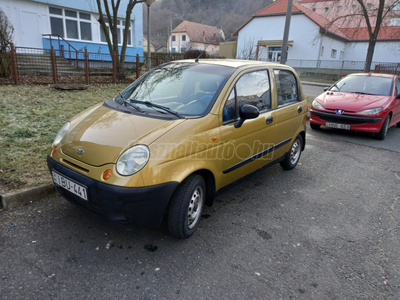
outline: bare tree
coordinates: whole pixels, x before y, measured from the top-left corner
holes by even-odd
[[[121,0],[96,0],[97,7],[99,15],[99,21],[102,30],[105,36],[108,46],[110,54],[115,52],[117,56],[119,55],[118,38],[118,29],[117,25],[118,21],[118,11],[120,7]],[[136,4],[145,2],[145,0],[129,0],[126,8],[125,21],[125,26],[123,32],[123,37],[121,50],[120,57],[117,63],[117,68],[118,74],[123,76],[122,71],[124,68],[124,64],[129,33],[131,22],[130,18],[132,11]]]
[[[13,35],[14,29],[12,25],[8,20],[7,16],[6,15],[0,7],[0,44],[1,48],[4,48],[10,45],[12,41],[12,37]]]
[[[9,52],[7,52],[7,48],[9,47],[12,42],[12,38],[14,30],[13,26],[8,20],[6,15],[0,7],[0,76],[5,77],[9,76],[11,72],[11,57]]]

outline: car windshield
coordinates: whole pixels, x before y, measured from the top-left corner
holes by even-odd
[[[220,91],[230,75],[234,72],[234,68],[217,65],[182,62],[172,62],[154,69],[144,76],[135,82],[119,95],[114,100],[121,104],[132,104],[144,111],[162,114],[174,115],[177,117],[193,117],[204,116],[211,108]]]
[[[378,95],[389,96],[392,92],[392,87],[393,83],[392,78],[386,77],[373,76],[363,75],[357,75],[351,76],[351,75],[344,78],[331,87],[330,91],[338,91],[342,92],[363,94]]]

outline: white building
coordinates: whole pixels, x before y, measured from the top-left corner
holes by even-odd
[[[288,42],[288,64],[302,60],[304,65],[309,60],[312,67],[321,63],[329,64],[333,67],[345,61],[365,61],[368,45],[368,37],[366,28],[340,28],[324,17],[297,2],[294,2],[292,12]],[[280,61],[288,0],[280,0],[253,15],[245,24],[234,33],[238,38],[237,58],[255,58],[257,55],[259,60]],[[381,27],[372,62],[400,62],[400,26],[385,27]]]
[[[79,51],[85,48],[90,52],[99,53],[109,53],[108,47],[105,38],[98,21],[96,1],[72,0],[0,0],[0,6],[14,28],[14,34],[13,41],[16,47],[25,47],[50,49],[50,35],[53,35],[51,39],[54,48],[68,50],[66,41]],[[142,4],[137,4],[134,8],[130,19],[131,24],[126,55],[143,55],[143,31]],[[118,14],[118,37],[121,47],[125,21],[125,11],[127,6],[128,0],[122,0]]]

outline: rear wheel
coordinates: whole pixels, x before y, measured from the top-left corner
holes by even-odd
[[[293,143],[289,152],[286,157],[280,164],[283,169],[288,170],[295,168],[300,158],[302,149],[303,141],[302,135],[298,135]]]
[[[390,119],[391,119],[390,115],[388,115],[385,120],[382,126],[380,132],[376,134],[376,138],[380,140],[384,140],[387,134],[388,129],[389,127]]]
[[[400,128],[400,123],[399,121],[396,125],[396,126]]]
[[[170,208],[168,214],[168,226],[171,235],[178,238],[188,238],[195,232],[198,227],[205,201],[206,189],[204,178],[201,175],[193,174],[186,179],[185,179],[177,189],[172,197]]]
[[[315,124],[310,122],[310,125],[311,129],[317,130],[321,128],[319,127],[322,125]]]

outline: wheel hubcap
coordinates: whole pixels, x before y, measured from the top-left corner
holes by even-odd
[[[295,164],[299,158],[301,150],[300,149],[300,143],[298,139],[297,139],[292,146],[290,154],[290,160],[291,164]]]
[[[199,185],[194,191],[191,197],[190,202],[188,208],[188,228],[191,229],[196,225],[200,217],[201,211],[202,211],[203,201],[203,190]]]

